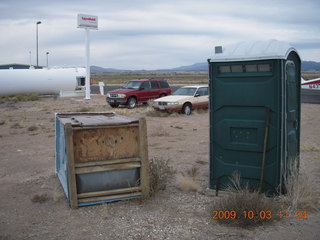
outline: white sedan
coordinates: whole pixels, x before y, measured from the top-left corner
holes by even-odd
[[[153,101],[153,108],[157,110],[161,110],[170,112],[175,111],[181,112],[187,115],[190,115],[192,110],[202,108],[208,108],[209,101],[208,94],[208,85],[197,85],[195,86],[188,86],[182,87],[176,90],[172,95],[159,98]]]

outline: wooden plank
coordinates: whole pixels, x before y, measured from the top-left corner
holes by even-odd
[[[76,174],[82,174],[87,173],[100,172],[117,170],[121,170],[135,168],[141,167],[141,163],[139,162],[131,162],[133,163],[116,164],[108,165],[96,166],[77,168],[75,170]]]
[[[132,187],[128,188],[124,188],[111,190],[95,192],[84,193],[78,194],[78,199],[93,197],[97,197],[104,196],[112,195],[126,193],[135,193],[141,191],[141,188],[139,187]]]
[[[74,158],[73,131],[72,126],[70,123],[66,123],[64,128],[66,144],[67,163],[68,183],[69,197],[70,203],[70,207],[73,208],[77,208],[78,206],[77,198],[76,179],[75,173]]]
[[[124,198],[128,198],[137,196],[141,196],[141,192],[137,192],[135,193],[131,193],[123,194],[108,196],[97,197],[87,198],[79,199],[78,202],[80,203],[95,202],[107,200],[111,200]]]
[[[93,161],[89,162],[75,163],[75,167],[77,168],[81,167],[96,166],[102,165],[115,164],[123,163],[136,162],[140,162],[140,158],[122,158],[124,159],[119,159],[103,160]]]
[[[75,133],[73,138],[75,150],[75,162],[78,163],[92,161],[96,161],[100,159],[116,159],[138,157],[139,153],[139,132],[138,127],[130,126],[118,128],[107,128],[85,129],[73,132]]]
[[[81,127],[77,126],[73,127],[74,130],[78,130],[93,129],[100,129],[117,128],[133,127],[137,127],[140,125],[137,123],[133,123],[129,124],[124,124],[120,125],[122,124],[116,125],[105,125],[89,126],[85,126]]]
[[[139,154],[141,159],[140,178],[141,182],[141,186],[143,197],[148,197],[149,195],[149,183],[150,185],[149,176],[149,162],[148,153],[147,132],[147,128],[146,119],[144,118],[140,118],[139,121]]]

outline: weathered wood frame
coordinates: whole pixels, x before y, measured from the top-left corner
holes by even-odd
[[[84,127],[72,126],[71,123],[66,123],[64,128],[66,143],[67,167],[69,199],[70,207],[72,208],[76,208],[83,203],[93,204],[97,202],[110,201],[117,199],[119,200],[141,196],[146,197],[149,195],[149,167],[147,137],[147,126],[145,118],[140,118],[138,124],[133,123],[111,126],[92,126]],[[137,135],[139,149],[137,157],[132,157],[116,159],[108,159],[104,160],[83,162],[77,162],[75,159],[74,132],[80,130],[87,130],[101,128],[124,128],[127,127],[138,127],[138,137]],[[77,194],[77,187],[76,174],[102,172],[107,171],[129,169],[133,168],[140,168],[140,184],[139,186],[110,190],[95,192],[83,193]]]

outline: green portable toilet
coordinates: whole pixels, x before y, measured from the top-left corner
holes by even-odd
[[[245,42],[225,47],[216,47],[214,57],[208,60],[209,65],[210,111],[210,179],[209,188],[218,190],[223,189],[230,183],[230,177],[236,172],[240,175],[242,183],[248,183],[251,188],[260,188],[269,195],[280,191],[284,192],[284,180],[288,173],[289,166],[299,163],[300,127],[300,95],[301,61],[297,51],[286,43],[274,40],[249,43]]]

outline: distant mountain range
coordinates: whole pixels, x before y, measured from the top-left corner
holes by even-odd
[[[208,71],[208,65],[207,61],[202,63],[196,63],[191,65],[178,67],[177,68],[167,69],[151,70],[151,72],[174,72],[185,71],[183,72],[193,71],[197,72],[204,71],[204,72]],[[143,70],[124,70],[112,68],[106,68],[95,66],[91,66],[91,72],[94,73],[104,72],[108,73],[117,72],[147,72],[149,71]],[[320,62],[308,61],[303,61],[302,64],[302,70],[303,72],[310,71],[320,71]]]
[[[310,61],[303,61],[302,64],[302,71],[320,71],[320,62]]]

